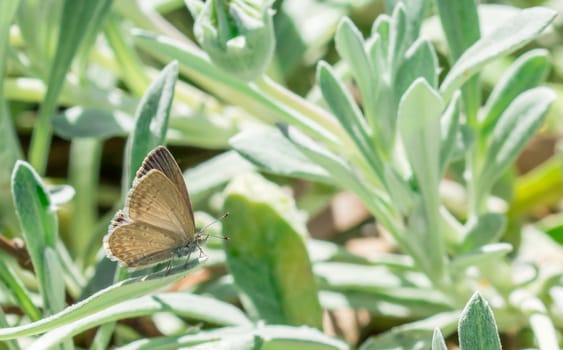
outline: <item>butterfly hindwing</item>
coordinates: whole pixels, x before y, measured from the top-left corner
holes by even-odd
[[[123,222],[122,224],[114,228],[109,234],[104,237],[104,247],[112,260],[118,260],[125,266],[132,268],[146,267],[170,259],[173,255],[178,243],[176,238],[176,234],[154,226],[144,223],[131,222],[127,223]]]

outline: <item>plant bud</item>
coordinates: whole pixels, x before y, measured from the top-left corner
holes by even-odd
[[[203,4],[198,1],[186,0],[187,7],[195,18],[194,33],[198,42],[207,53],[213,63],[225,71],[244,80],[253,80],[261,76],[268,67],[271,61],[275,46],[275,39],[272,19],[273,11],[270,7],[272,0],[211,0]]]

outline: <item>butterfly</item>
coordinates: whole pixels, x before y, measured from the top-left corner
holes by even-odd
[[[181,170],[169,150],[163,146],[158,146],[147,155],[136,175],[128,195],[124,209],[117,212],[110,223],[108,231],[103,240],[103,245],[107,256],[114,261],[118,261],[121,265],[130,269],[139,269],[155,265],[162,262],[169,261],[168,269],[174,257],[187,257],[186,264],[192,252],[199,248],[200,257],[205,255],[200,245],[206,241],[209,235],[196,231],[193,212],[187,188]]]

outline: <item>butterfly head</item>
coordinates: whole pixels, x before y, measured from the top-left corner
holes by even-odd
[[[196,244],[202,244],[206,243],[210,235],[202,232],[196,232],[194,235],[193,243]]]

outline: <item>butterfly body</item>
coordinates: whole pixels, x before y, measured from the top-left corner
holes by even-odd
[[[205,241],[207,236],[196,231],[194,221],[193,213],[187,189],[180,169],[170,152],[164,146],[159,146],[148,154],[137,174],[127,198],[125,208],[116,213],[108,229],[108,233],[104,238],[104,247],[109,258],[130,269],[138,269],[148,267],[178,257],[188,256],[197,249],[201,250],[199,244]]]

